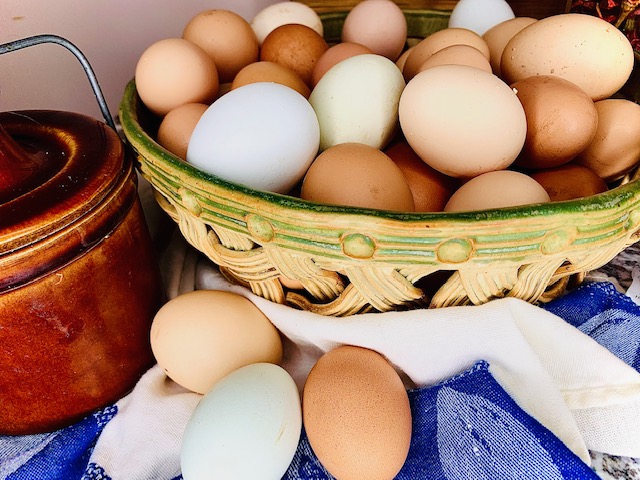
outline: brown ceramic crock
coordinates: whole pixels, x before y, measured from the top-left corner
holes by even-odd
[[[150,324],[162,300],[162,286],[154,251],[137,193],[137,181],[131,159],[116,132],[101,121],[75,113],[51,111],[0,112],[0,434],[24,434],[49,431],[71,424],[91,412],[124,396],[153,362],[149,339]]]

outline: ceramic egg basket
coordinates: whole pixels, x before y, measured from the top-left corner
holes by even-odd
[[[113,127],[113,123],[98,88],[96,93],[108,124],[86,116],[69,112],[32,110],[0,113],[0,434],[25,434],[49,431],[71,424],[94,410],[110,404],[126,394],[154,362],[148,337],[151,322],[162,301],[162,286],[155,256],[137,193],[137,180],[131,157]],[[73,52],[89,67],[80,52],[64,39],[52,36],[40,36],[0,45],[0,53],[48,42],[61,44]],[[95,78],[90,69],[86,72],[96,89]]]
[[[186,240],[213,261],[230,280],[250,287],[253,292],[269,300],[325,315],[342,316],[364,312],[485,303],[495,298],[510,296],[533,302],[546,301],[565,291],[570,284],[581,281],[586,272],[600,267],[640,237],[640,182],[634,179],[607,192],[578,200],[464,213],[398,213],[309,203],[296,198],[253,190],[198,171],[158,145],[154,139],[157,123],[141,103],[133,81],[126,88],[119,113],[126,137],[138,155],[139,169],[155,188],[159,204],[175,221]],[[405,9],[410,38],[413,42],[447,26],[450,11]],[[322,12],[326,40],[337,42],[347,10]]]

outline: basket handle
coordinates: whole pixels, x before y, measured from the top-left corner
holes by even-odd
[[[52,43],[60,45],[64,47],[68,50],[77,58],[86,74],[91,86],[105,121],[112,129],[116,130],[116,126],[94,72],[90,64],[85,56],[73,43],[62,37],[50,34],[32,36],[2,44],[0,44],[0,55],[28,47],[45,43]]]

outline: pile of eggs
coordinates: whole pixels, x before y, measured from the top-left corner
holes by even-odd
[[[185,27],[182,38],[168,38],[151,45],[140,57],[134,76],[141,102],[162,119],[157,136],[158,143],[193,166],[224,179],[254,189],[296,196],[318,203],[400,211],[438,212],[482,209],[579,198],[603,192],[633,169],[640,158],[640,104],[614,96],[630,76],[635,61],[631,44],[619,30],[600,18],[581,14],[560,14],[540,20],[515,16],[504,0],[483,0],[488,4],[504,4],[490,20],[477,13],[483,2],[459,1],[453,11],[449,26],[409,46],[406,20],[400,8],[391,0],[364,0],[346,15],[341,42],[330,46],[324,40],[321,18],[308,6],[295,2],[276,3],[259,12],[251,22],[227,10],[209,10],[194,16]]]
[[[248,299],[235,293],[213,290],[198,290],[172,298],[156,313],[151,330],[151,346],[159,365],[172,380],[189,390],[202,395],[188,421],[183,435],[180,460],[183,477],[187,480],[208,478],[269,479],[279,480],[289,469],[301,439],[303,426],[310,445],[319,461],[334,477],[342,479],[391,479],[401,470],[409,452],[412,430],[412,416],[407,392],[399,375],[385,357],[370,349],[343,344],[322,355],[313,366],[300,389],[289,372],[282,367],[283,347],[279,333],[267,317]]]

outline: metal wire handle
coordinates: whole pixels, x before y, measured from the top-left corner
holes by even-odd
[[[110,127],[116,130],[116,126],[94,72],[89,62],[82,52],[72,43],[66,39],[57,35],[45,34],[28,37],[3,44],[0,44],[0,55],[28,47],[45,43],[52,43],[60,45],[64,47],[68,50],[77,58],[86,74],[91,86],[105,121]]]

